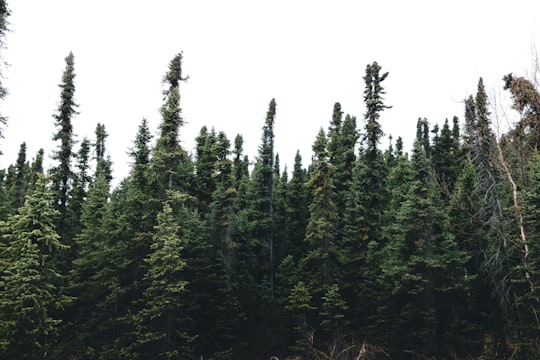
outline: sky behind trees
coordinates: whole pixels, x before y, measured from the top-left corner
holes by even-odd
[[[64,59],[71,50],[75,56],[76,94],[80,114],[74,121],[74,130],[80,142],[85,135],[93,139],[96,123],[105,123],[116,181],[126,175],[129,148],[142,118],[147,117],[152,132],[157,133],[162,92],[161,78],[170,58],[179,51],[184,51],[184,74],[190,76],[189,81],[181,85],[181,104],[186,124],[181,133],[182,146],[192,152],[195,137],[203,125],[212,126],[233,138],[238,132],[244,136],[246,153],[253,159],[256,155],[267,104],[272,97],[276,99],[275,145],[283,163],[292,168],[295,151],[299,149],[306,160],[311,159],[311,145],[321,126],[326,128],[336,101],[341,103],[344,112],[361,118],[365,112],[362,101],[363,79],[366,64],[376,61],[388,72],[386,103],[393,106],[381,119],[384,133],[404,137],[407,150],[411,147],[417,119],[425,116],[433,125],[456,115],[463,119],[463,100],[475,91],[478,77],[483,76],[487,89],[501,89],[503,75],[508,73],[525,74],[531,67],[531,49],[539,38],[535,15],[539,6],[533,0],[509,3],[501,1],[456,1],[436,4],[428,1],[363,3],[351,1],[320,2],[250,1],[209,2],[163,1],[151,4],[140,1],[90,2],[58,0],[46,2],[29,0],[9,3],[12,13],[4,60],[8,62],[5,83],[10,93],[0,109],[9,118],[0,147],[3,152],[0,163],[4,167],[15,161],[19,144],[26,140],[30,158],[43,146],[48,161],[52,151],[53,113],[57,104]]]

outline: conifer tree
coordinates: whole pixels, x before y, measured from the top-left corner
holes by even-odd
[[[53,317],[55,310],[60,309],[69,302],[69,298],[60,293],[58,286],[62,276],[54,266],[54,260],[59,251],[68,247],[60,242],[60,238],[55,229],[55,221],[58,214],[54,208],[53,199],[46,177],[38,179],[35,189],[18,212],[1,225],[3,236],[0,251],[0,311],[3,320],[0,326],[1,337],[0,347],[3,358],[43,358],[54,342],[60,319]]]
[[[92,179],[89,173],[90,169],[90,141],[85,137],[81,142],[79,150],[75,155],[76,161],[76,172],[73,173],[72,189],[70,198],[68,214],[68,221],[66,225],[66,235],[72,238],[80,232],[81,228],[81,216],[82,208],[87,196],[88,187]],[[72,250],[77,250],[76,246],[72,246]]]
[[[29,186],[28,184],[29,191],[32,191],[40,175],[44,175],[43,163],[44,155],[44,151],[41,147],[38,151],[35,158],[32,162],[30,167],[29,182]]]
[[[98,123],[96,127],[95,133],[96,139],[94,145],[93,143],[94,148],[96,164],[95,173],[94,177],[97,178],[102,175],[109,183],[112,179],[112,171],[111,166],[112,166],[110,158],[106,157],[106,140],[108,135],[105,129],[105,125]]]
[[[297,262],[306,252],[305,233],[309,217],[308,205],[309,199],[309,190],[306,185],[307,179],[306,172],[302,165],[302,158],[299,151],[297,151],[295,157],[294,165],[291,179],[287,185],[286,206],[287,219],[286,226],[286,236],[283,247],[286,254],[292,255]]]
[[[330,285],[338,279],[338,273],[339,265],[342,260],[336,237],[337,232],[336,225],[338,217],[335,199],[336,195],[332,180],[335,168],[329,163],[325,131],[321,128],[313,146],[314,158],[309,179],[307,185],[312,195],[312,200],[309,206],[309,220],[306,231],[305,239],[309,244],[309,251],[303,260],[310,278],[308,284],[312,290],[312,294],[319,294],[326,291]]]
[[[448,346],[446,337],[454,319],[444,319],[455,307],[454,299],[467,292],[463,275],[463,267],[468,259],[466,253],[460,250],[452,237],[446,230],[446,220],[443,208],[437,200],[438,195],[430,164],[420,142],[416,140],[411,161],[412,181],[407,184],[406,193],[396,193],[398,198],[392,199],[395,215],[385,230],[388,240],[384,250],[380,283],[389,285],[386,291],[391,293],[389,307],[378,310],[379,314],[395,312],[387,323],[387,339],[392,349],[399,351],[410,349],[423,355],[441,358],[448,356],[442,349]]]
[[[214,146],[214,152],[218,160],[214,165],[214,173],[212,177],[215,184],[216,188],[212,195],[211,212],[210,223],[213,229],[211,233],[214,245],[221,250],[226,259],[230,262],[235,245],[231,235],[232,225],[234,218],[234,205],[236,198],[235,178],[233,172],[233,162],[228,157],[230,153],[230,143],[225,134],[221,131],[217,136],[217,140]]]
[[[291,346],[291,350],[295,351],[305,358],[311,358],[313,351],[313,342],[314,330],[311,325],[309,319],[312,312],[316,310],[316,307],[312,305],[312,295],[310,294],[309,287],[300,280],[293,288],[289,297],[289,304],[285,307],[290,313],[295,323],[294,329],[298,334],[295,343]]]
[[[253,236],[260,244],[259,254],[262,265],[260,278],[269,283],[270,295],[273,291],[274,253],[273,218],[273,213],[274,151],[274,125],[276,113],[276,103],[273,98],[269,105],[264,126],[263,127],[262,142],[259,148],[259,155],[252,176],[253,196],[252,200],[253,212],[254,217],[253,222],[254,231]]]
[[[540,280],[540,248],[538,240],[540,228],[540,216],[539,212],[540,206],[540,156],[537,154],[533,154],[529,164],[530,169],[528,174],[529,184],[523,193],[522,200],[522,209],[524,216],[524,224],[527,231],[527,251],[515,249],[515,256],[517,259],[514,271],[517,273],[515,284],[517,295],[517,307],[519,315],[519,323],[517,327],[519,336],[517,340],[521,345],[522,349],[522,356],[532,358],[536,356],[540,353],[540,329],[538,326],[537,317],[540,310],[539,288]]]
[[[165,93],[165,102],[160,110],[162,118],[160,126],[160,134],[153,152],[152,160],[155,173],[158,179],[158,185],[159,197],[163,199],[167,190],[175,190],[186,191],[188,187],[189,181],[188,177],[191,172],[191,162],[186,152],[180,145],[179,141],[180,129],[183,125],[184,121],[181,115],[180,100],[180,91],[179,87],[180,81],[186,81],[187,79],[182,77],[182,61],[183,55],[180,53],[173,58],[169,64],[169,68],[164,77],[163,82],[170,87]]]
[[[26,193],[27,187],[26,181],[27,179],[28,167],[29,167],[26,161],[26,143],[23,142],[20,147],[20,148],[15,166],[15,181],[11,190],[11,195],[12,205],[13,209],[17,209],[23,205]]]
[[[243,154],[243,145],[244,141],[242,135],[238,134],[235,137],[233,154],[234,156],[233,160],[234,166],[234,171],[236,183],[240,183],[243,178],[249,177],[249,162],[246,157],[246,159],[242,158]]]
[[[204,218],[209,212],[209,206],[212,200],[212,195],[217,187],[214,180],[215,165],[217,161],[216,147],[217,137],[214,129],[212,128],[209,132],[206,126],[203,126],[200,131],[196,139],[196,153],[197,157],[194,165],[195,167],[195,195],[199,202],[199,210]]]
[[[150,160],[151,151],[150,146],[150,142],[152,138],[148,124],[147,119],[143,118],[139,126],[133,148],[130,149],[129,154],[133,161],[130,173],[132,179],[138,186],[142,186],[148,181]]]
[[[509,353],[507,340],[509,335],[506,331],[511,325],[515,309],[515,293],[511,283],[512,277],[508,254],[508,245],[510,241],[505,229],[506,225],[502,201],[500,176],[496,163],[496,140],[491,125],[490,114],[488,110],[488,100],[482,78],[478,82],[478,88],[475,100],[475,107],[476,111],[475,124],[476,135],[474,145],[471,151],[472,161],[476,168],[479,180],[479,190],[483,195],[479,216],[484,220],[484,229],[489,240],[487,251],[489,260],[484,264],[485,274],[491,285],[494,297],[498,303],[491,319],[496,343],[500,344],[501,348],[498,352],[502,354]]]
[[[62,77],[62,81],[59,86],[61,90],[60,100],[57,111],[53,116],[55,120],[55,124],[58,130],[53,136],[53,140],[59,142],[58,149],[54,151],[53,158],[56,162],[50,171],[53,189],[57,204],[56,208],[60,214],[57,225],[57,231],[62,236],[66,235],[68,217],[67,210],[73,178],[72,160],[73,154],[73,147],[75,143],[72,121],[77,114],[77,105],[74,98],[75,92],[75,84],[74,57],[72,52],[65,58],[66,66]]]
[[[344,345],[343,340],[344,335],[343,330],[347,322],[345,318],[345,314],[348,307],[341,296],[338,284],[334,283],[328,289],[322,298],[322,304],[320,314],[322,320],[321,325],[326,334],[330,336],[330,344],[328,344],[330,349],[336,349],[331,351],[338,356],[343,350]]]
[[[387,78],[388,73],[381,74],[381,67],[375,62],[366,66],[364,100],[366,106],[365,121],[365,131],[362,139],[363,147],[353,172],[351,185],[347,196],[344,217],[343,241],[344,253],[343,279],[344,283],[343,294],[347,303],[354,304],[361,308],[350,308],[352,312],[357,314],[353,319],[365,321],[368,314],[373,314],[374,309],[369,307],[376,304],[367,304],[365,295],[369,290],[368,278],[364,274],[368,272],[366,258],[369,248],[376,248],[381,249],[383,245],[381,233],[382,224],[381,220],[388,197],[383,179],[387,177],[385,164],[379,146],[380,138],[384,135],[379,121],[382,111],[391,107],[384,104],[383,96],[385,92],[382,82]],[[359,329],[360,325],[353,322],[352,326]],[[359,316],[363,312],[366,316]]]
[[[182,252],[186,240],[179,237],[179,227],[175,222],[170,204],[165,203],[163,210],[158,216],[158,223],[151,248],[151,252],[145,260],[148,264],[148,270],[143,279],[148,284],[143,297],[144,305],[139,313],[135,315],[137,341],[135,345],[135,354],[144,358],[158,358],[179,359],[189,355],[188,350],[191,339],[185,331],[185,323],[184,305],[179,301],[179,297],[185,290],[186,282],[182,275],[182,271],[186,265]]]

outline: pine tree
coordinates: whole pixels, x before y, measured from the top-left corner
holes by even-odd
[[[286,237],[283,242],[284,253],[292,255],[296,262],[305,255],[307,248],[304,239],[309,217],[308,205],[309,199],[309,190],[306,185],[307,179],[306,172],[302,165],[302,158],[299,151],[297,151],[295,157],[294,165],[291,179],[287,185],[286,206],[287,219],[286,226]]]
[[[212,195],[210,222],[212,229],[211,233],[213,242],[216,247],[221,250],[226,260],[230,263],[235,246],[231,234],[232,226],[234,218],[234,205],[236,198],[235,178],[233,172],[233,162],[228,157],[230,153],[230,143],[225,134],[221,131],[217,136],[217,140],[214,146],[214,152],[218,160],[214,165],[214,171],[212,178],[215,183],[216,188]]]
[[[143,358],[157,358],[178,359],[189,355],[188,352],[189,344],[192,340],[185,331],[183,322],[185,321],[184,305],[179,301],[180,295],[185,292],[186,282],[182,276],[182,271],[187,264],[181,252],[189,239],[182,239],[179,235],[180,228],[175,222],[170,204],[165,203],[163,210],[158,216],[158,223],[151,248],[151,252],[145,260],[148,264],[148,269],[143,279],[148,285],[143,296],[144,305],[140,311],[135,317],[137,338],[134,353]]]
[[[517,275],[514,283],[516,288],[517,298],[517,307],[519,315],[519,323],[517,327],[519,336],[518,340],[522,349],[522,356],[532,358],[537,357],[540,352],[540,330],[537,319],[540,308],[539,286],[540,282],[540,250],[538,239],[540,228],[539,218],[540,200],[540,156],[537,154],[533,154],[529,164],[530,169],[528,174],[529,186],[523,191],[522,202],[522,209],[524,216],[524,225],[527,232],[527,251],[520,249],[515,250],[516,254],[514,255],[517,259],[514,270]]]
[[[134,141],[134,147],[130,149],[129,154],[134,160],[130,173],[132,180],[139,186],[137,187],[145,188],[148,181],[150,165],[150,160],[151,150],[149,145],[152,138],[148,124],[147,119],[143,118],[138,128],[138,132]]]
[[[33,190],[38,179],[40,175],[44,175],[43,163],[44,151],[41,147],[38,151],[35,158],[32,162],[30,167],[29,182],[29,191]]]
[[[162,118],[160,126],[160,134],[153,152],[152,161],[155,173],[158,179],[157,184],[160,198],[165,198],[167,190],[174,190],[187,191],[189,182],[188,176],[191,172],[191,162],[185,150],[181,147],[179,142],[180,128],[184,123],[181,113],[180,102],[180,95],[179,82],[187,80],[181,76],[183,54],[179,53],[173,58],[169,64],[169,68],[162,81],[170,87],[165,93],[165,102],[160,110]]]
[[[243,143],[244,143],[242,135],[238,134],[235,137],[233,154],[234,156],[233,160],[234,166],[234,171],[236,183],[240,183],[242,179],[249,177],[249,162],[246,158],[242,159],[243,151]]]
[[[511,327],[515,312],[515,292],[512,286],[512,276],[508,253],[508,245],[510,241],[505,229],[507,222],[504,214],[502,193],[500,177],[496,162],[496,139],[491,127],[490,114],[488,110],[488,100],[482,78],[478,82],[478,88],[475,100],[475,121],[474,125],[475,133],[474,142],[471,147],[470,156],[475,167],[479,181],[479,190],[482,195],[481,207],[478,216],[483,220],[485,235],[489,240],[486,250],[487,260],[483,265],[485,278],[490,284],[492,295],[497,303],[497,307],[491,311],[493,315],[490,319],[495,344],[501,347],[496,351],[502,356],[509,353],[508,342],[509,335],[507,329]]]
[[[382,154],[378,147],[381,138],[384,134],[379,121],[382,111],[391,107],[384,104],[383,97],[385,93],[382,83],[387,77],[389,73],[380,73],[381,67],[375,62],[366,66],[364,101],[366,106],[365,121],[365,132],[362,138],[363,146],[358,160],[353,170],[351,185],[347,194],[344,218],[343,243],[344,253],[343,279],[344,283],[343,294],[347,303],[359,305],[350,309],[353,316],[352,326],[357,329],[369,326],[366,319],[375,312],[374,303],[365,295],[371,291],[370,286],[376,286],[367,274],[370,270],[367,259],[368,251],[374,251],[383,247],[381,232],[382,224],[382,218],[388,197],[383,179],[387,178],[386,169]]]
[[[309,318],[312,312],[316,310],[316,307],[312,305],[312,296],[309,291],[309,287],[300,280],[293,288],[289,297],[289,304],[285,307],[290,313],[295,323],[294,329],[298,334],[295,344],[290,349],[300,354],[304,358],[311,358],[313,351],[313,341],[314,331],[310,323]]]
[[[74,242],[78,250],[76,257],[73,261],[69,276],[68,290],[76,299],[68,311],[68,323],[63,326],[64,341],[61,348],[57,349],[59,357],[77,356],[81,354],[86,354],[101,350],[100,336],[95,336],[95,331],[101,331],[111,314],[100,307],[108,294],[108,290],[100,274],[108,267],[107,254],[106,248],[109,247],[107,230],[104,225],[108,214],[109,184],[103,176],[99,176],[88,190],[87,199],[82,206],[80,218],[81,226],[81,231],[76,237]]]
[[[85,137],[81,142],[79,150],[75,155],[76,159],[76,172],[73,173],[73,180],[68,212],[68,220],[66,226],[66,236],[73,238],[81,231],[81,216],[82,208],[87,196],[88,187],[92,179],[89,173],[90,169],[90,141]],[[76,251],[76,246],[72,246],[72,249]]]
[[[314,158],[310,175],[307,185],[312,195],[312,200],[309,206],[309,220],[306,231],[305,239],[309,245],[309,251],[303,260],[307,269],[310,279],[308,284],[315,295],[327,290],[329,286],[337,280],[339,265],[342,260],[339,245],[336,241],[337,230],[336,225],[338,217],[335,200],[336,196],[332,180],[335,169],[329,162],[327,148],[326,137],[323,129],[321,128],[313,146]]]
[[[216,143],[218,140],[214,129],[212,128],[209,132],[206,126],[203,126],[200,131],[198,136],[196,139],[196,154],[197,156],[195,164],[195,195],[199,202],[199,209],[204,218],[209,212],[209,207],[212,200],[212,195],[216,189],[216,185],[214,181],[214,175],[216,162],[218,161],[216,151]]]
[[[328,347],[335,354],[339,357],[344,347],[343,338],[344,336],[343,329],[347,322],[345,318],[345,313],[348,308],[340,293],[339,286],[334,283],[328,289],[322,298],[322,304],[320,314],[322,320],[321,325],[326,334],[330,335],[330,343]]]
[[[1,344],[2,358],[43,358],[54,342],[60,319],[53,317],[54,311],[63,307],[71,299],[60,293],[58,285],[62,277],[54,265],[54,260],[59,251],[68,247],[60,242],[60,238],[55,229],[55,221],[58,214],[54,208],[53,198],[46,178],[42,177],[38,181],[34,190],[19,211],[2,224],[3,239],[1,244],[0,295],[0,311],[3,320],[0,328],[2,340]]]
[[[59,86],[61,90],[60,101],[57,111],[53,116],[55,120],[55,124],[58,130],[53,137],[53,141],[59,141],[58,149],[54,153],[52,158],[58,163],[50,169],[50,171],[53,187],[57,204],[56,208],[60,214],[57,225],[57,231],[62,237],[67,233],[68,219],[67,208],[69,200],[73,177],[72,162],[74,141],[73,127],[72,123],[73,119],[78,113],[76,110],[78,106],[75,102],[75,84],[74,57],[72,52],[65,58],[66,66],[62,78],[62,82]]]
[[[26,161],[26,143],[23,142],[20,147],[20,148],[15,166],[15,181],[12,188],[10,192],[12,203],[13,209],[17,209],[23,205],[24,203],[27,187],[27,182],[26,184],[28,169],[28,165]]]
[[[93,143],[94,148],[96,164],[95,173],[94,177],[97,178],[102,175],[109,183],[112,179],[111,161],[106,155],[106,140],[108,135],[105,129],[105,125],[98,123],[96,127],[95,133],[96,139],[94,145]]]
[[[378,314],[393,313],[387,321],[387,340],[394,351],[412,350],[425,356],[435,356],[441,359],[449,355],[445,351],[452,339],[446,339],[455,320],[451,315],[456,306],[453,300],[468,292],[463,275],[463,268],[468,259],[466,253],[460,250],[452,237],[446,230],[446,220],[443,208],[437,199],[438,195],[430,163],[420,142],[416,140],[411,161],[412,179],[406,186],[405,193],[395,193],[392,203],[395,214],[384,231],[388,239],[385,247],[379,283],[388,284],[386,290],[390,295],[388,306],[379,309]]]
[[[253,235],[260,244],[260,260],[263,265],[261,269],[262,273],[260,278],[269,284],[269,293],[273,293],[274,253],[273,218],[273,211],[274,155],[274,125],[276,113],[276,103],[273,98],[269,105],[263,130],[262,142],[259,148],[259,156],[255,165],[252,177],[253,195],[252,202],[254,218],[253,223],[254,231]]]

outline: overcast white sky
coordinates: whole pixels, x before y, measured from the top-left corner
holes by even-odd
[[[3,55],[9,65],[4,82],[11,94],[0,106],[0,111],[10,119],[0,146],[4,155],[0,156],[1,169],[15,162],[20,143],[27,141],[29,158],[33,158],[39,148],[44,147],[48,159],[56,145],[50,140],[55,130],[53,117],[60,95],[59,83],[65,66],[64,59],[71,50],[75,54],[76,96],[81,114],[72,121],[79,141],[86,135],[92,139],[97,122],[104,123],[109,134],[108,146],[117,180],[128,174],[128,152],[143,116],[148,119],[153,132],[157,134],[160,118],[158,110],[162,103],[161,80],[169,62],[178,51],[184,51],[183,73],[191,78],[181,89],[183,114],[187,123],[181,130],[181,142],[188,151],[193,151],[194,139],[203,125],[225,131],[232,142],[237,133],[244,134],[246,154],[255,159],[268,103],[276,98],[275,150],[290,170],[297,148],[301,151],[306,166],[311,156],[311,146],[320,127],[328,128],[334,102],[340,101],[344,112],[357,116],[361,129],[364,110],[362,97],[364,72],[367,64],[376,61],[390,74],[385,82],[387,104],[394,107],[381,115],[384,133],[403,137],[408,149],[411,145],[417,119],[424,116],[432,123],[442,123],[445,118],[463,117],[462,99],[475,92],[478,79],[482,75],[488,89],[501,89],[503,75],[512,72],[523,76],[531,68],[531,48],[540,39],[536,17],[540,6],[535,0],[509,1],[279,1],[230,1],[10,0],[12,32],[6,38],[8,48]]]

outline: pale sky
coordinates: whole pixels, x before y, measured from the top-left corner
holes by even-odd
[[[328,129],[334,103],[340,101],[343,111],[357,117],[359,128],[363,129],[363,77],[366,65],[376,60],[390,74],[385,83],[387,105],[394,106],[381,115],[384,133],[403,137],[408,151],[412,143],[417,119],[424,116],[434,125],[454,116],[463,117],[463,99],[475,92],[478,79],[482,75],[488,90],[500,90],[504,74],[525,75],[531,68],[531,49],[540,39],[536,16],[540,7],[535,0],[509,1],[279,1],[227,1],[47,0],[8,0],[12,14],[3,57],[10,65],[5,71],[4,83],[11,94],[0,105],[0,112],[10,118],[1,143],[0,169],[15,162],[20,144],[26,140],[28,159],[34,158],[38,148],[45,148],[47,165],[57,145],[50,140],[56,130],[53,117],[60,97],[59,85],[65,65],[64,59],[71,50],[75,54],[76,96],[80,114],[72,121],[78,141],[87,136],[93,141],[96,123],[104,123],[109,136],[107,146],[112,159],[116,182],[127,175],[129,158],[126,153],[131,146],[142,118],[147,117],[153,134],[157,134],[160,117],[158,110],[162,103],[161,78],[174,54],[184,51],[183,73],[191,78],[181,88],[181,104],[186,125],[181,129],[181,143],[189,151],[193,151],[196,136],[203,125],[224,131],[232,142],[238,132],[244,136],[246,152],[252,161],[256,157],[266,112],[271,99],[276,98],[275,151],[280,154],[281,164],[292,168],[295,151],[300,149],[306,167],[311,157],[311,146],[320,128]],[[385,139],[380,146],[385,149],[389,143]]]

